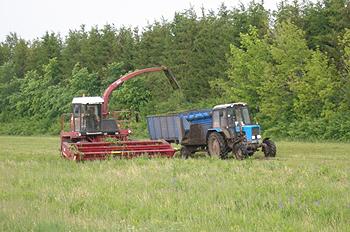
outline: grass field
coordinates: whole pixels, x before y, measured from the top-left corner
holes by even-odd
[[[136,231],[325,231],[350,231],[350,144],[332,143],[312,143],[278,142],[278,158],[265,160],[260,153],[250,159],[242,161],[230,160],[217,160],[203,157],[186,160],[176,159],[152,159],[115,160],[79,163],[64,160],[59,157],[59,140],[55,137],[0,137],[0,231],[7,231]]]

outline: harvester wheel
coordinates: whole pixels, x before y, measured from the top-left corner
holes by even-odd
[[[208,152],[211,157],[215,157],[223,159],[226,158],[229,149],[225,140],[223,136],[220,134],[216,132],[214,132],[209,135],[207,143],[208,147]]]
[[[246,158],[246,155],[244,153],[243,149],[244,149],[243,145],[237,145],[236,149],[233,151],[234,155],[237,160],[242,160]]]
[[[271,140],[270,139],[266,139],[261,143],[263,143],[262,150],[264,153],[265,157],[275,157],[276,155],[276,147],[275,143]]]

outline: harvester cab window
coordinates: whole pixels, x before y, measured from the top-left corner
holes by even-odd
[[[87,129],[87,118],[86,105],[81,105],[81,131],[86,131]]]
[[[86,105],[82,105],[82,117],[83,119],[82,130],[88,132],[95,132],[100,130],[100,126],[101,110],[101,105],[97,104],[90,105],[88,104]]]
[[[79,117],[80,113],[80,105],[76,104],[74,106],[74,111],[73,109],[74,115],[75,117]]]
[[[74,124],[74,131],[80,131],[80,125],[81,127],[80,122],[81,122],[80,117],[80,104],[74,104],[73,107]]]

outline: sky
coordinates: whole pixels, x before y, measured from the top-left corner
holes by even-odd
[[[206,9],[217,10],[222,2],[230,8],[239,6],[240,2],[247,4],[251,0],[172,0],[108,0],[0,0],[0,42],[5,40],[6,36],[15,31],[22,39],[31,40],[43,36],[46,31],[51,32],[59,33],[64,37],[70,30],[79,29],[83,23],[88,30],[92,26],[102,26],[106,24],[113,24],[117,27],[123,26],[139,27],[141,28],[154,21],[163,18],[171,20],[176,12],[182,11],[193,6],[195,10],[199,13],[202,6]],[[265,8],[272,9],[276,9],[278,0],[264,0]]]

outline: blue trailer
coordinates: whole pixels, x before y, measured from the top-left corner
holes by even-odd
[[[232,103],[214,106],[213,109],[204,109],[164,115],[147,116],[148,131],[151,139],[163,139],[172,143],[178,143],[182,145],[181,152],[182,156],[187,157],[199,150],[207,150],[210,156],[217,156],[221,158],[228,158],[230,151],[238,159],[243,159],[254,154],[261,147],[266,157],[272,157],[276,155],[276,146],[269,138],[261,139],[260,130],[260,125],[251,123],[248,107],[246,103]]]
[[[212,124],[212,109],[204,109],[202,110],[196,110],[179,113],[169,114],[165,115],[147,116],[147,122],[149,135],[152,140],[163,139],[169,142],[174,143],[181,143],[185,136],[190,130],[191,125],[197,124],[201,124],[209,129]]]

